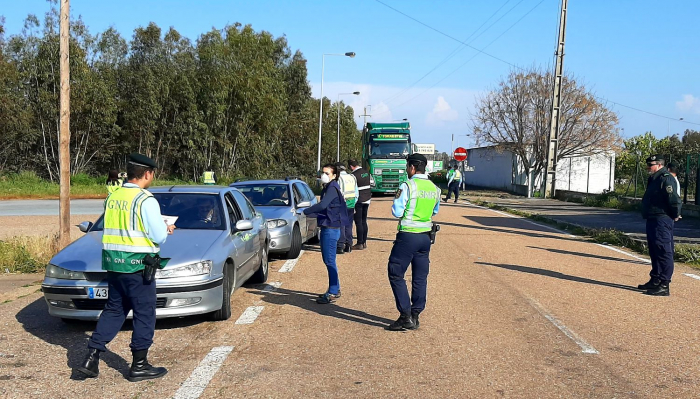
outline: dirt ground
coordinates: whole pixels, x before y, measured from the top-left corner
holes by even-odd
[[[268,283],[279,283],[279,287],[244,286],[233,294],[231,320],[211,323],[199,317],[159,320],[150,359],[153,364],[169,368],[167,377],[149,382],[129,383],[124,377],[131,361],[128,324],[110,345],[96,379],[82,380],[70,369],[82,360],[94,323],[65,323],[49,316],[41,293],[34,293],[0,305],[0,394],[7,398],[50,397],[152,398],[173,397],[231,398],[387,398],[394,397],[417,398],[700,398],[700,322],[696,314],[700,280],[686,276],[694,271],[678,264],[669,297],[647,297],[635,288],[648,279],[649,264],[642,259],[522,219],[465,204],[443,205],[437,219],[443,226],[431,251],[431,271],[428,281],[428,302],[417,331],[389,332],[383,329],[398,316],[387,276],[387,262],[396,230],[396,221],[391,217],[389,197],[371,201],[368,249],[338,256],[342,297],[332,305],[317,305],[314,297],[327,289],[327,273],[317,246],[309,246],[290,272],[281,273],[285,260],[272,261]],[[249,306],[263,306],[260,316],[250,325],[234,323]],[[227,351],[218,368],[208,361],[223,348]]]

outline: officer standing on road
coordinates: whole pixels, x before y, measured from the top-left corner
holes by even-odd
[[[110,170],[107,178],[106,183],[108,194],[111,194],[122,186],[123,181],[118,170]]]
[[[353,240],[352,229],[354,215],[354,211],[359,193],[357,181],[354,175],[347,173],[345,164],[339,162],[336,165],[340,172],[338,179],[342,194],[346,202],[346,209],[343,217],[340,238],[337,245],[337,254],[341,254],[352,251]]]
[[[646,232],[652,267],[649,281],[637,288],[647,290],[645,294],[657,296],[668,296],[670,292],[669,287],[674,269],[674,247],[673,236],[674,222],[679,220],[681,211],[681,201],[677,191],[677,184],[675,179],[664,166],[664,158],[660,155],[653,155],[646,159],[647,168],[650,175],[645,193],[642,200],[642,214],[646,221]]]
[[[400,218],[397,235],[388,261],[388,275],[400,317],[386,329],[393,331],[410,330],[417,329],[419,325],[419,314],[424,310],[426,301],[427,279],[429,272],[429,255],[431,244],[432,217],[438,213],[441,194],[440,189],[433,184],[425,173],[427,158],[421,154],[408,155],[406,172],[409,178],[407,182],[402,183],[396,194],[392,208],[392,213],[394,217]],[[404,276],[410,263],[412,267],[412,293],[409,295]]]
[[[449,201],[453,192],[455,194],[455,198],[454,203],[458,202],[460,182],[461,182],[461,173],[456,166],[450,166],[447,174],[448,184],[448,191],[446,199],[445,197],[445,202]]]
[[[127,378],[132,382],[162,377],[168,372],[164,367],[152,367],[147,360],[147,353],[153,342],[156,319],[156,281],[147,281],[144,272],[144,259],[159,253],[159,246],[165,242],[168,234],[172,234],[175,227],[166,225],[161,216],[159,204],[150,192],[146,191],[153,181],[156,164],[152,159],[140,154],[131,154],[127,167],[127,181],[120,189],[109,195],[105,202],[102,260],[102,268],[108,272],[108,299],[88,345],[88,354],[77,370],[91,378],[97,377],[100,354],[107,350],[106,345],[111,342],[120,330],[129,312],[133,310],[133,331],[130,347],[134,358]]]
[[[203,183],[206,185],[212,185],[216,184],[216,177],[214,172],[211,166],[209,166],[203,175]]]
[[[354,213],[354,219],[356,230],[356,245],[351,248],[361,250],[368,248],[366,244],[368,231],[367,217],[372,195],[371,190],[371,177],[368,171],[364,170],[356,160],[349,160],[348,163],[352,171],[352,175],[356,178],[359,194]]]

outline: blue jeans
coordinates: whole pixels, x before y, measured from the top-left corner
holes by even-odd
[[[337,229],[322,227],[320,234],[320,243],[323,260],[328,270],[329,284],[328,292],[332,294],[338,294],[340,290],[339,276],[336,261],[336,254],[337,244],[340,237],[340,229]]]

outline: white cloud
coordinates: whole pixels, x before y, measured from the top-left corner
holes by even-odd
[[[683,100],[676,102],[676,106],[678,110],[685,111],[689,111],[693,113],[700,114],[700,98],[694,96],[690,94],[683,95]]]
[[[348,82],[325,82],[324,83],[324,96],[335,102],[338,98],[338,93],[345,93],[359,91],[360,95],[342,95],[340,99],[355,109],[355,119],[360,129],[363,121],[362,115],[365,106],[372,105],[367,108],[367,113],[373,115],[366,120],[377,122],[389,122],[405,118],[411,123],[413,142],[420,143],[434,143],[440,151],[450,151],[452,134],[455,134],[455,145],[469,146],[474,144],[462,134],[468,133],[469,112],[474,106],[474,99],[481,92],[474,90],[438,87],[428,89],[417,87],[407,90],[401,87]],[[320,82],[312,82],[312,95],[317,98],[320,94]]]
[[[459,112],[451,108],[450,104],[447,102],[443,96],[439,96],[433,108],[432,112],[428,113],[426,117],[426,123],[430,126],[443,126],[444,122],[448,122],[455,121],[459,119]]]

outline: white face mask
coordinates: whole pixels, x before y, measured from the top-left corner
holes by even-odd
[[[323,173],[321,176],[321,181],[323,184],[327,184],[331,181],[329,176],[327,174]]]

